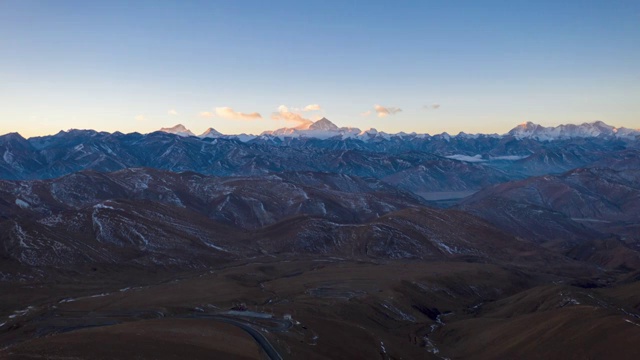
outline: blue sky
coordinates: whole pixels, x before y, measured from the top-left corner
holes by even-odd
[[[254,133],[296,124],[301,119],[315,120],[324,115],[340,126],[372,127],[389,132],[504,132],[526,120],[548,125],[602,120],[613,125],[640,128],[640,1],[631,1],[151,1],[63,1],[4,0],[0,2],[0,133],[16,131],[26,136],[42,135],[72,128],[92,128],[105,131],[146,132],[181,122],[198,134],[211,126],[224,133]],[[314,103],[322,110],[301,111]]]

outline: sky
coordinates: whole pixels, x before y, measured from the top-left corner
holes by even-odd
[[[258,133],[325,117],[338,125],[391,132],[446,133],[502,133],[527,120],[547,126],[601,120],[613,125],[640,129],[640,1],[543,0],[531,1],[396,0],[222,1],[132,1],[0,0],[0,133],[17,132],[27,137],[51,134],[72,128],[145,133],[180,123],[198,134],[210,127],[227,134]]]

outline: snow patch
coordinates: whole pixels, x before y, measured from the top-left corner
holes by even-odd
[[[632,324],[636,326],[639,326],[640,328],[640,324],[637,323],[627,319],[624,319],[625,322]]]
[[[209,247],[219,251],[226,252],[230,252],[230,251],[222,247],[220,247],[206,241],[203,241],[204,244]]]
[[[21,248],[31,248],[25,242],[27,235],[23,228],[18,224],[16,223],[15,228],[14,226],[15,233],[18,238],[19,244]]]
[[[605,223],[610,223],[610,221],[597,219],[587,218],[571,218],[571,220],[576,221],[590,222]]]
[[[433,242],[440,250],[445,251],[450,254],[458,254],[462,253],[456,248],[458,247],[451,247],[441,241],[433,240]]]
[[[475,163],[480,162],[484,162],[487,160],[484,160],[480,154],[478,154],[474,156],[470,156],[461,154],[456,154],[454,155],[446,156],[446,158],[462,161],[467,162],[471,162]]]
[[[58,224],[62,222],[63,220],[62,216],[61,214],[57,214],[38,220],[39,223],[48,226],[53,226]]]
[[[386,302],[384,302],[380,304],[388,310],[395,314],[399,316],[401,321],[402,320],[412,322],[416,322],[416,318],[406,313],[394,306]]]
[[[26,209],[30,207],[30,204],[23,200],[18,198],[18,199],[15,200],[15,204],[21,208],[24,209]]]
[[[14,314],[9,316],[10,320],[11,319],[18,317],[21,317],[27,315],[30,311],[34,309],[33,305],[28,307],[22,310],[18,310],[14,312]]]
[[[490,160],[500,160],[515,161],[527,158],[528,156],[509,155],[505,155],[507,156],[501,156],[491,157]]]
[[[99,204],[94,205],[94,209],[105,209],[116,210],[116,209],[103,203],[99,203]]]
[[[93,295],[86,297],[89,298],[95,298],[102,297],[110,295],[110,293],[103,293],[99,294]]]
[[[11,164],[13,163],[14,159],[14,157],[10,150],[6,149],[3,155],[3,159],[6,163]]]

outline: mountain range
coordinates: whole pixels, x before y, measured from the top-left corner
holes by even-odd
[[[178,224],[196,237],[210,226],[226,236],[207,236],[208,241],[187,237],[187,248],[199,242],[206,249],[227,248],[238,254],[259,254],[256,245],[237,250],[239,231],[298,231],[292,237],[336,242],[352,224],[365,224],[389,214],[412,209],[455,207],[463,214],[473,214],[501,231],[536,244],[556,244],[562,253],[585,242],[614,237],[632,251],[640,239],[637,235],[639,219],[635,215],[640,208],[639,174],[640,143],[631,130],[614,128],[601,122],[545,128],[528,122],[503,135],[445,135],[389,134],[338,127],[325,118],[294,129],[282,129],[245,141],[209,129],[200,138],[181,125],[144,135],[75,130],[27,140],[16,133],[0,136],[0,177],[0,215],[5,220],[5,256],[31,264],[41,264],[43,255],[24,255],[44,245],[28,245],[28,238],[79,238],[54,224],[93,224],[92,242],[123,245],[149,237],[152,232],[157,240],[180,232],[171,225],[162,235],[148,225],[136,231],[136,224],[153,223],[153,219],[166,218],[168,224]],[[423,250],[393,250],[398,257],[423,257]],[[72,255],[81,245],[67,245],[57,246],[74,259],[83,258],[82,254]],[[396,228],[394,237],[417,239]],[[113,220],[98,220],[103,213],[112,216]],[[149,214],[142,216],[136,209],[148,208]],[[445,248],[454,249],[461,246],[443,243]],[[171,246],[161,245],[163,257]],[[198,224],[189,224],[190,213]],[[126,223],[127,232],[116,230]],[[136,251],[147,249],[136,244]],[[186,217],[173,219],[174,213]],[[430,232],[423,228],[420,236]],[[188,254],[179,261],[188,261]]]
[[[485,180],[469,184],[463,179],[463,185],[447,186],[444,182],[433,190],[450,190],[473,189],[503,180],[550,173],[557,173],[603,160],[616,152],[640,148],[638,140],[630,136],[635,132],[619,130],[613,133],[613,128],[597,123],[578,126],[575,134],[590,134],[594,136],[574,138],[559,137],[554,141],[543,141],[533,137],[521,137],[517,128],[505,135],[440,135],[396,134],[392,136],[375,132],[367,132],[365,137],[324,136],[328,133],[342,134],[344,130],[324,119],[310,125],[308,129],[294,131],[320,135],[292,137],[277,135],[262,135],[246,141],[235,136],[222,136],[212,128],[200,137],[191,136],[191,132],[181,125],[144,135],[136,133],[127,134],[78,130],[62,131],[55,135],[26,139],[16,133],[0,136],[0,177],[7,179],[34,179],[58,177],[80,170],[112,171],[132,167],[149,167],[177,171],[194,171],[209,175],[252,175],[284,171],[323,171],[381,178],[412,169],[421,174],[421,169],[438,170],[437,166],[424,166],[424,162],[437,160],[444,167],[475,168],[474,173],[486,172]],[[609,129],[610,133],[586,131],[590,128]]]
[[[245,358],[346,358],[546,358],[595,357],[637,358],[640,333],[640,132],[598,122],[547,128],[527,122],[502,135],[395,134],[338,127],[325,118],[313,123],[252,135],[224,135],[211,128],[199,136],[180,125],[147,134],[72,130],[26,139],[14,132],[0,137],[0,313],[0,358],[119,358],[142,353],[151,358],[191,355],[228,357],[245,348]],[[140,343],[122,343],[123,336],[146,339]]]
[[[393,137],[409,139],[414,138],[432,138],[430,134],[405,133],[389,134],[384,132],[380,132],[373,128],[366,130],[350,127],[339,127],[324,117],[314,122],[305,123],[294,128],[282,128],[275,130],[262,132],[259,136],[253,135],[224,135],[210,128],[198,137],[226,137],[237,138],[248,141],[258,138],[312,138],[321,139],[338,138],[343,140],[348,139],[355,139],[366,141],[388,140]],[[553,127],[547,127],[529,122],[518,125],[503,136],[512,136],[518,139],[528,138],[543,141],[551,141],[564,139],[585,138],[596,137],[634,139],[640,135],[640,129],[619,128],[606,124],[601,121],[591,123],[560,125]],[[182,125],[178,124],[170,128],[163,128],[158,131],[184,136],[196,136]],[[472,135],[461,132],[454,137],[471,138],[481,136],[501,137],[497,134],[489,134],[485,135],[479,134]],[[435,136],[446,138],[451,138],[449,134],[443,133]]]

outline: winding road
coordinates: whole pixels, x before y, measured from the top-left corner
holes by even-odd
[[[252,327],[240,321],[235,320],[230,318],[218,316],[207,316],[206,318],[230,324],[239,327],[253,337],[255,341],[259,344],[264,351],[271,360],[283,360],[282,356],[281,356],[273,346],[266,338],[263,334],[256,330]]]
[[[58,312],[56,317],[53,310],[39,316],[40,320],[55,317],[60,319],[73,320],[87,320],[78,324],[67,324],[60,326],[48,326],[40,331],[36,331],[37,337],[45,336],[57,333],[65,333],[81,329],[108,326],[119,324],[128,321],[123,321],[121,317],[126,317],[132,321],[146,319],[163,318],[167,315],[157,310],[142,310],[118,312],[97,313],[93,313],[94,319],[88,319],[81,316],[76,317],[73,311],[66,311]],[[234,316],[261,318],[257,316],[252,316],[248,311],[246,316],[231,314],[220,315],[208,313],[182,314],[173,315],[166,318],[187,319],[203,319],[212,320],[229,324],[238,327],[250,335],[258,344],[270,360],[283,360],[283,358],[270,342],[262,333],[252,326],[252,322],[242,319],[235,319]],[[288,331],[293,325],[291,321],[285,319],[265,318],[261,320],[267,320],[275,324],[272,326],[266,326],[267,330],[278,332]],[[263,326],[256,324],[254,325],[262,328]]]

